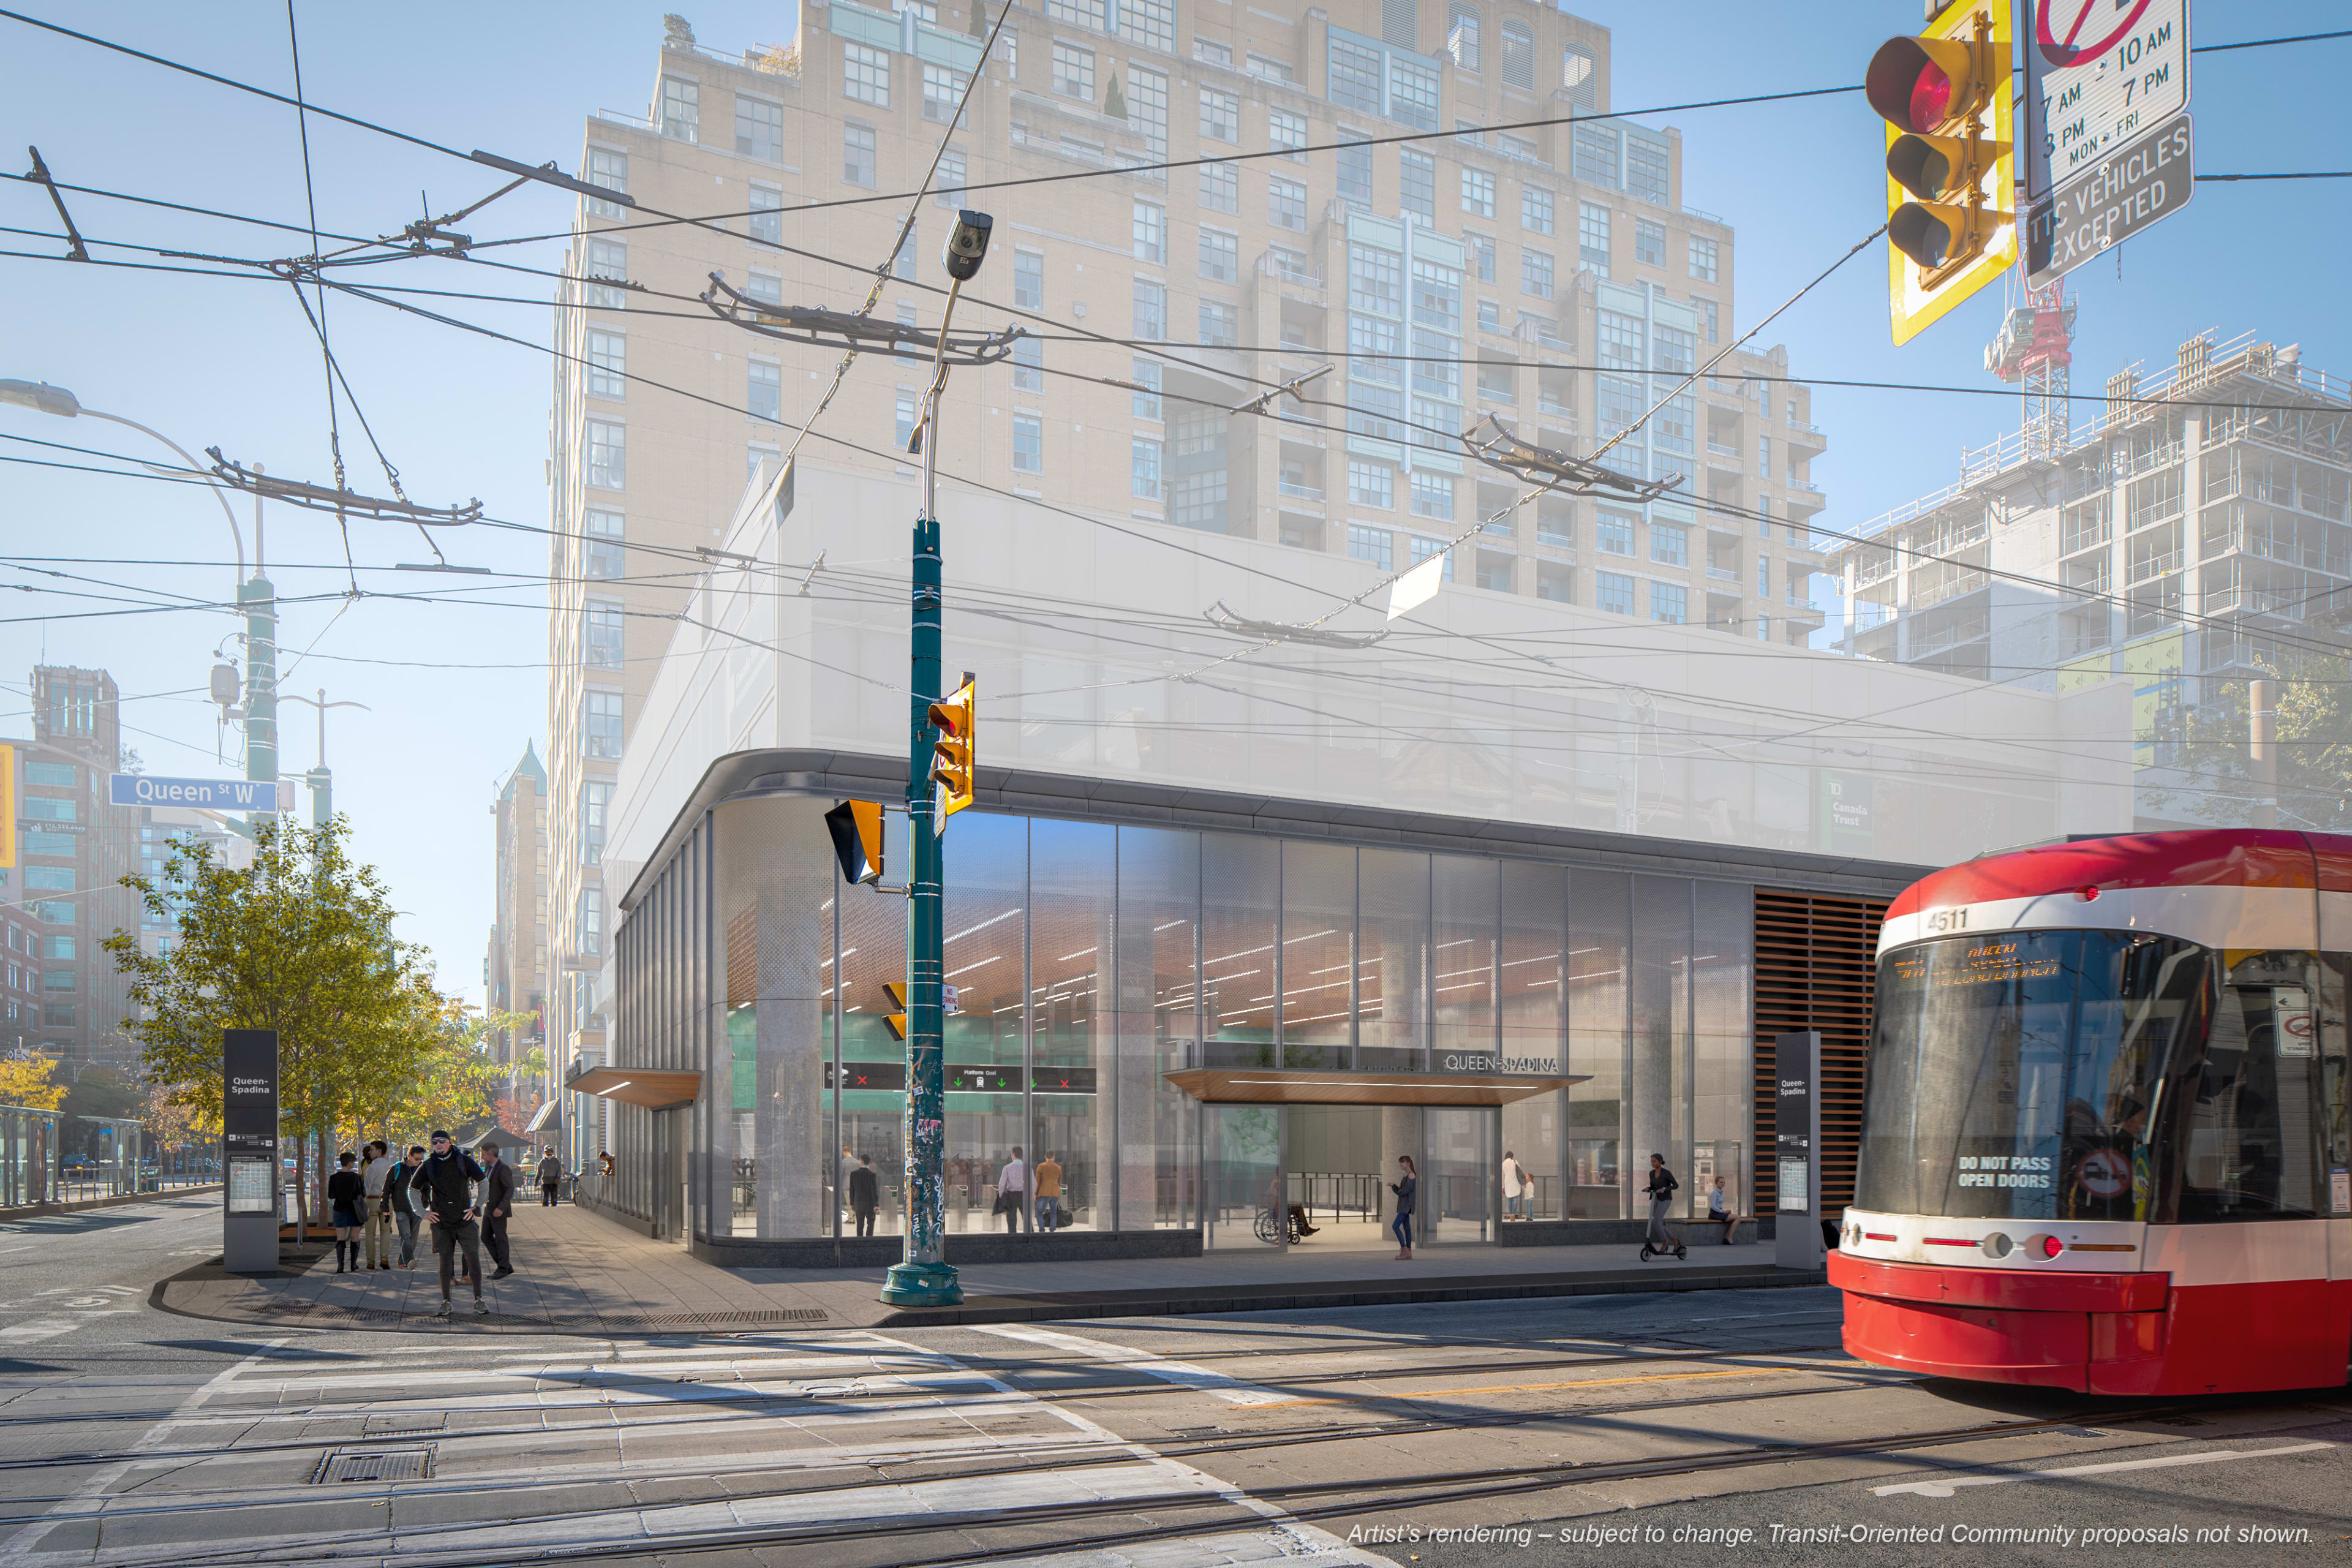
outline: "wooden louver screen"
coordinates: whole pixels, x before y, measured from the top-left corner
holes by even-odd
[[[1776,1213],[1776,1169],[1771,1158],[1774,1132],[1773,1041],[1780,1033],[1816,1028],[1822,1036],[1822,1134],[1817,1167],[1822,1215],[1833,1216],[1853,1200],[1865,1079],[1878,935],[1888,907],[1886,901],[1759,889],[1755,892],[1755,1213]]]

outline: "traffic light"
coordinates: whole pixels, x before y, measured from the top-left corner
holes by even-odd
[[[2010,8],[2004,0],[1958,0],[1942,12],[1920,37],[1891,38],[1879,47],[1865,73],[1865,98],[1885,123],[1890,300],[1894,342],[1904,342],[2014,264],[2017,253]]]
[[[883,986],[888,1005],[894,1011],[886,1015],[882,1020],[895,1040],[903,1042],[908,1036],[907,987],[903,982],[885,982]]]
[[[877,883],[883,877],[885,866],[883,807],[877,803],[852,800],[839,803],[824,816],[844,880],[852,885]]]
[[[929,721],[940,732],[934,742],[931,777],[938,788],[934,823],[935,832],[943,832],[947,817],[974,803],[976,677],[967,670],[958,689],[947,700],[929,705]]]

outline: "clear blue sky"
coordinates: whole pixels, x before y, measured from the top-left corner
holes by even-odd
[[[477,996],[490,908],[490,804],[497,781],[545,727],[541,589],[363,574],[370,590],[467,588],[466,605],[379,600],[291,606],[284,641],[316,650],[286,684],[372,705],[331,719],[328,753],[364,854],[386,868],[409,935],[436,951],[444,982]],[[0,374],[68,385],[87,403],[285,475],[330,476],[318,347],[287,286],[0,259]],[[609,5],[359,6],[300,5],[306,90],[315,100],[454,145],[573,166],[583,113],[602,106],[643,111],[662,8]],[[2168,363],[2179,340],[2209,326],[2303,342],[2309,363],[2352,375],[2343,273],[2352,182],[2200,187],[2189,210],[2078,274],[2077,387],[2094,391],[2123,363]],[[304,221],[304,183],[292,110],[0,21],[0,148],[37,144],[59,180],[295,222]],[[546,358],[340,300],[329,304],[336,351],[412,497],[435,505],[478,497],[493,517],[545,522]],[[1786,105],[1661,114],[1685,133],[1686,199],[1736,225],[1742,323],[1769,310],[1880,220],[1880,133],[1857,94]],[[1855,81],[1879,39],[1918,26],[1912,0],[1866,5],[1600,5],[1572,8],[1613,28],[1619,110]],[[110,668],[128,697],[129,738],[152,772],[216,776],[213,712],[201,689],[226,618],[195,614],[26,621],[115,605],[9,593],[0,613],[0,731],[25,733],[21,683],[39,658]],[[209,496],[139,482],[0,464],[0,537],[7,555],[212,562],[208,566],[56,566],[153,591],[226,596],[227,530]],[[1813,407],[1831,446],[1811,471],[1831,495],[1823,524],[1849,527],[1955,477],[1958,454],[2015,426],[2014,399],[1822,389]],[[2197,58],[2193,72],[2200,169],[2260,172],[2352,164],[2342,129],[2309,107],[2334,101],[2352,45],[2341,42]],[[1883,257],[1874,248],[1775,324],[1797,374],[1990,386],[1979,357],[2003,307],[1993,289],[1900,351],[1887,342]],[[486,194],[494,182],[478,169],[352,128],[313,121],[310,147],[322,227],[373,235]],[[283,6],[236,0],[199,5],[31,0],[37,16],[283,91],[290,85]],[[258,258],[306,250],[298,238],[80,196],[74,216],[89,237]],[[274,508],[268,546],[282,595],[333,594],[346,582],[331,519]],[[2346,6],[2312,3],[2195,7],[2200,43],[2344,26]],[[701,41],[724,50],[785,39],[793,13],[774,5],[688,5]],[[545,569],[542,540],[475,529],[444,543],[454,561],[529,574]],[[0,434],[141,452],[132,432],[5,408]],[[464,226],[477,236],[562,229],[572,203],[530,190]],[[423,557],[415,532],[372,523],[352,530],[356,559],[381,566]],[[55,219],[38,189],[0,188],[0,225],[47,231]],[[546,334],[543,308],[469,306],[478,317],[529,338]],[[382,487],[373,455],[347,414],[342,449],[355,489]],[[286,767],[310,766],[316,732],[304,709],[284,721]],[[0,248],[54,252],[55,242],[6,235]],[[0,582],[56,584],[8,568]]]

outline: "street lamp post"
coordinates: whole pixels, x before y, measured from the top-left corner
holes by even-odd
[[[326,701],[324,689],[319,689],[316,699],[290,693],[281,700],[312,705],[318,713],[318,764],[306,777],[305,781],[311,793],[314,826],[324,826],[332,820],[331,790],[331,774],[325,762],[325,712],[331,708],[351,707],[371,711],[370,705],[353,700]]]
[[[930,706],[942,696],[940,668],[942,552],[934,496],[941,398],[949,370],[946,355],[948,324],[963,283],[978,273],[993,226],[988,215],[964,211],[948,238],[942,259],[951,279],[935,350],[934,372],[917,439],[923,457],[921,508],[912,533],[910,731],[907,795],[913,860],[908,884],[908,929],[906,1147],[908,1213],[902,1260],[888,1270],[879,1300],[897,1306],[950,1306],[963,1300],[956,1269],[944,1259],[943,848],[931,768],[939,731],[930,721]]]

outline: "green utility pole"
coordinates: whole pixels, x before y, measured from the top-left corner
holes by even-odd
[[[247,774],[248,781],[268,782],[275,793],[278,771],[276,628],[278,620],[274,586],[257,565],[255,575],[237,587],[237,601],[247,616],[247,664],[246,710]]]

